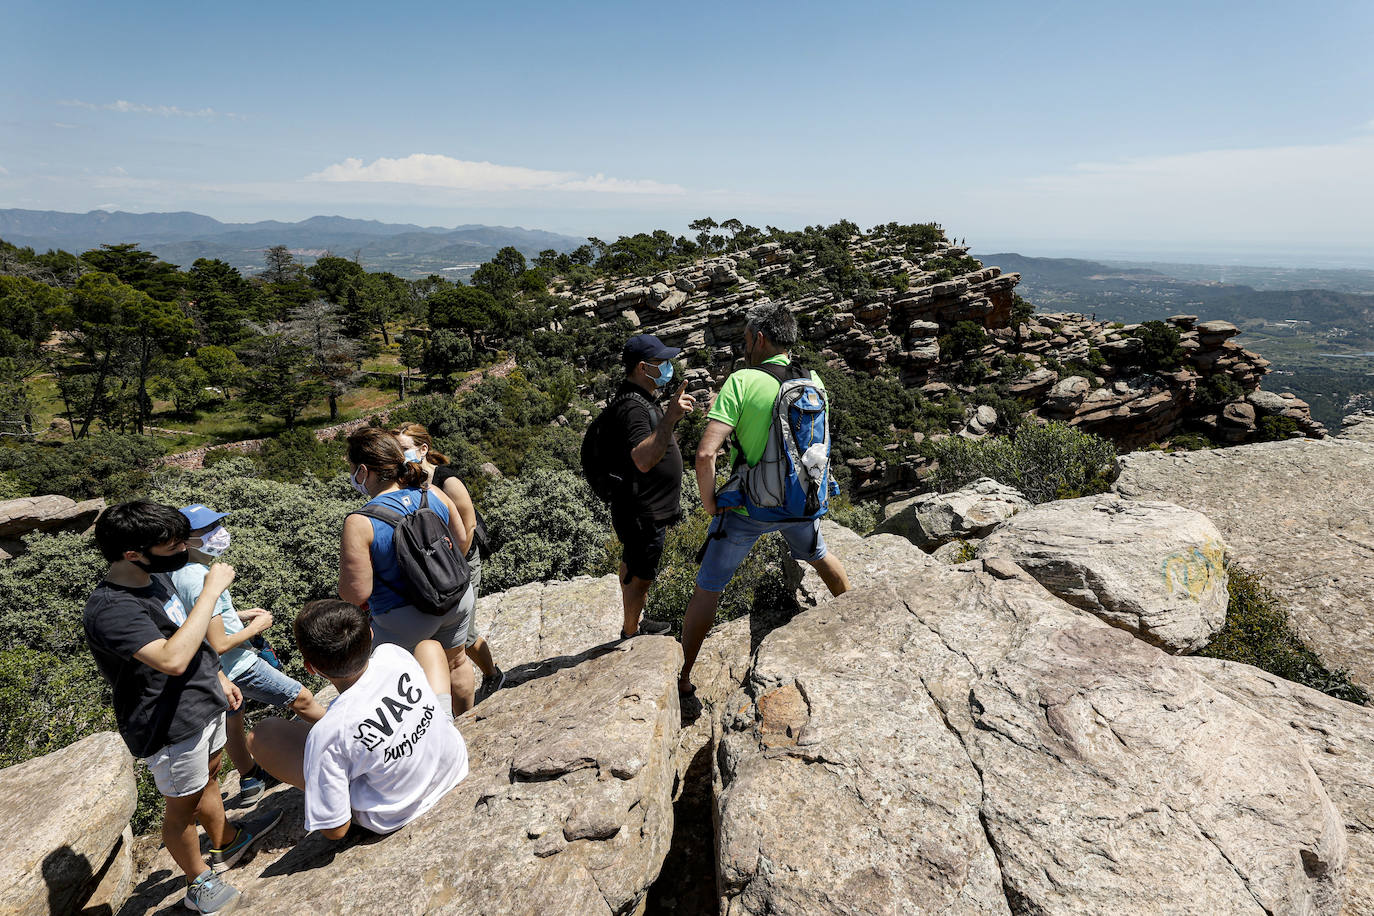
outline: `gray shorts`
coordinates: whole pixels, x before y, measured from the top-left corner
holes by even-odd
[[[163,796],[171,798],[188,796],[200,792],[210,781],[209,763],[211,756],[223,748],[226,741],[226,714],[222,712],[198,734],[162,748],[144,760],[154,777],[157,788]]]
[[[412,653],[419,642],[428,639],[437,640],[446,650],[466,647],[475,599],[475,590],[471,585],[457,606],[446,615],[441,617],[425,613],[409,604],[371,615],[375,646],[386,643],[395,644]]]
[[[470,585],[474,601],[467,634],[466,644],[469,648],[474,645],[481,635],[476,626],[475,616],[476,600],[480,595],[480,589],[482,569],[480,557],[475,550],[467,559],[470,571]]]

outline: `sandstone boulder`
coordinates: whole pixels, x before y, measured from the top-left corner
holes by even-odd
[[[80,531],[89,527],[104,508],[104,500],[99,498],[78,502],[67,497],[58,495],[45,495],[0,501],[0,537],[11,538],[33,531],[64,530]]]
[[[1347,669],[1353,681],[1366,689],[1374,689],[1374,442],[1339,437],[1321,440],[1298,439],[1184,453],[1139,453],[1123,456],[1116,491],[1135,499],[1166,500],[1203,513],[1217,526],[1237,563],[1262,576],[1265,584],[1286,601],[1295,630],[1330,669]]]
[[[1029,508],[1030,504],[1020,493],[989,478],[980,478],[962,489],[948,494],[927,494],[889,505],[885,510],[886,519],[876,531],[901,535],[927,551],[956,539],[979,538],[1016,513]]]
[[[994,531],[978,546],[979,557],[1002,557],[1013,560],[1056,596],[1172,653],[1187,653],[1203,647],[1225,624],[1228,597],[1225,545],[1216,527],[1202,514],[1165,502],[1133,502],[1110,494],[1044,504],[1020,513]]]
[[[1083,402],[1091,387],[1090,381],[1080,376],[1070,376],[1059,381],[1050,390],[1042,404],[1042,410],[1053,416],[1065,416],[1073,414]]]
[[[662,864],[673,831],[674,754],[680,715],[675,681],[682,657],[676,641],[663,637],[646,637],[598,646],[549,663],[537,675],[493,695],[458,720],[470,753],[470,775],[434,808],[408,826],[384,838],[332,842],[304,832],[301,793],[279,786],[258,803],[258,810],[284,809],[283,823],[251,860],[229,873],[252,912],[268,914],[393,912],[609,914],[637,912]],[[139,889],[138,912],[176,902],[183,888],[155,876],[175,870],[164,850],[153,860]]]
[[[1212,686],[1184,659],[1174,658],[1056,599],[1009,561],[993,559],[944,568],[907,547],[906,571],[809,609],[764,638],[744,688],[725,710],[714,756],[718,789],[721,912],[732,916],[769,913],[1325,913],[1341,912],[1349,852],[1342,820],[1297,735]]]
[[[91,735],[57,752],[0,770],[0,814],[7,837],[0,847],[0,912],[11,914],[73,913],[85,905],[109,870],[119,874],[130,851],[121,840],[136,806],[133,760],[118,733],[104,732]],[[102,895],[114,910],[123,902],[118,885]],[[127,879],[121,889],[128,894]]]
[[[1009,395],[1013,397],[1037,398],[1049,392],[1058,381],[1058,374],[1051,369],[1041,368],[1032,371],[1010,385],[1008,389]]]

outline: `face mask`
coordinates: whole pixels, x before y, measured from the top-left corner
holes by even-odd
[[[169,555],[160,555],[144,551],[145,556],[149,559],[145,562],[136,560],[130,562],[149,574],[173,572],[184,567],[189,562],[189,549],[181,552]]]
[[[414,463],[422,463],[423,460],[416,448],[409,448],[404,450],[404,457],[407,462]]]
[[[659,373],[654,379],[656,386],[660,388],[667,386],[670,382],[673,376],[673,366],[671,362],[665,361],[659,368]]]
[[[203,537],[200,551],[210,556],[217,557],[221,555],[229,548],[231,541],[231,535],[224,526],[219,526],[207,535]]]
[[[360,465],[350,477],[350,483],[357,492],[364,497],[370,499],[371,495],[365,486],[359,482],[357,478],[358,472],[362,470],[364,466]]]

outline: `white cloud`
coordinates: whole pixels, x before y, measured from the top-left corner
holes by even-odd
[[[243,116],[230,112],[221,112],[209,107],[197,109],[184,109],[177,106],[161,105],[149,105],[122,100],[101,104],[72,99],[58,101],[61,106],[95,111],[99,110],[138,114],[153,114],[166,117],[210,118],[223,117],[242,120]]]
[[[9,173],[7,169],[0,165],[0,175],[8,175]]]
[[[687,192],[682,186],[643,179],[620,179],[598,174],[587,176],[568,171],[555,171],[456,159],[443,155],[417,153],[403,158],[379,158],[366,165],[359,158],[349,158],[305,177],[309,181],[336,182],[372,182],[404,184],[464,191],[559,191],[643,195],[681,195]]]

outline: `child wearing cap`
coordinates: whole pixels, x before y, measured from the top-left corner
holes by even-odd
[[[222,670],[245,697],[278,708],[290,709],[306,722],[317,722],[325,712],[310,690],[272,665],[249,642],[272,626],[273,616],[261,607],[237,611],[227,588],[216,602],[205,639],[219,655]],[[231,536],[224,523],[229,514],[215,511],[202,504],[191,504],[179,510],[190,524],[190,562],[171,574],[172,583],[184,607],[191,608],[203,590],[210,564],[230,547]],[[243,706],[229,714],[227,725],[227,750],[240,776],[240,804],[252,804],[267,790],[271,777],[258,767],[248,747],[245,734]]]

